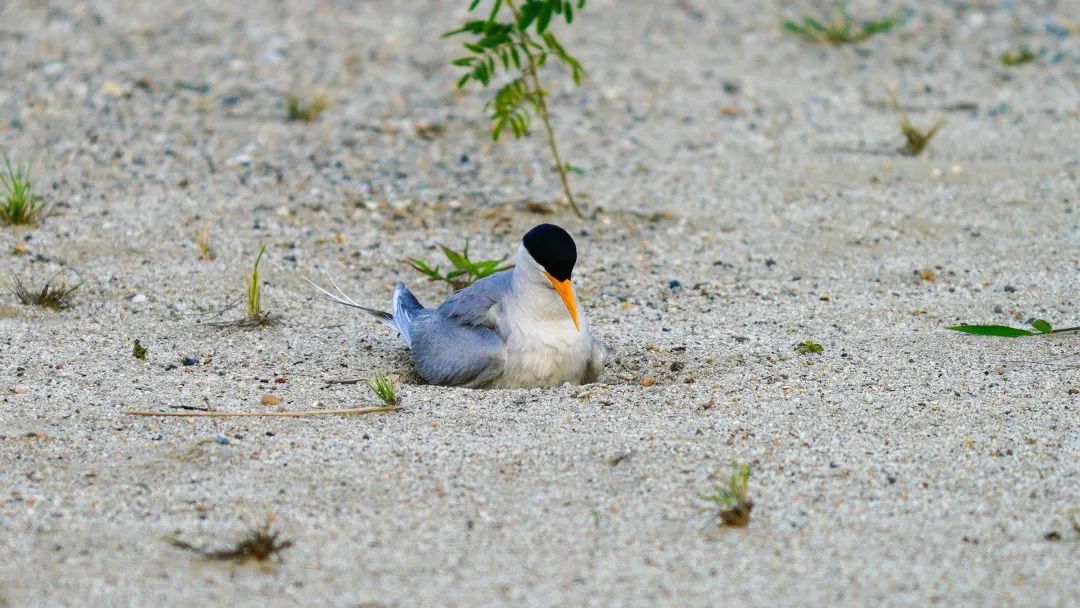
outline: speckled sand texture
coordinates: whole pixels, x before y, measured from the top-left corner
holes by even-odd
[[[558,69],[544,73],[565,157],[587,173],[571,179],[594,220],[530,212],[529,203],[552,204],[560,192],[541,136],[492,144],[478,90],[455,91],[457,44],[438,35],[464,19],[465,0],[233,2],[12,0],[0,3],[0,149],[34,164],[35,188],[55,210],[38,228],[0,228],[0,606],[1080,606],[1080,537],[1068,521],[1080,498],[1080,334],[1009,340],[964,336],[942,329],[957,322],[1080,324],[1080,2],[914,2],[907,25],[853,48],[813,46],[781,31],[780,22],[801,13],[783,2],[593,0],[561,37],[589,71],[577,90]],[[544,220],[570,228],[581,251],[574,281],[596,332],[615,354],[600,384],[489,392],[420,385],[398,337],[357,313],[321,299],[302,279],[328,271],[361,303],[386,308],[394,281],[406,279],[426,303],[447,295],[403,263],[469,240],[477,257],[511,255],[523,231]],[[404,408],[394,413],[348,418],[165,419],[124,417],[125,410],[212,406],[226,412],[376,405],[364,386],[326,383],[378,374],[398,376]],[[196,544],[221,544],[268,516],[294,546],[270,566],[209,561],[164,542],[175,533]],[[734,460],[752,463],[753,519],[746,529],[718,529],[715,510],[699,498],[727,476]],[[239,317],[246,272],[264,242],[263,301],[282,323],[262,330],[218,330],[208,324]],[[14,276],[37,285],[58,271],[83,282],[72,308],[58,313],[21,306],[7,290]],[[888,86],[918,126],[948,120],[922,157],[903,157]],[[324,89],[331,106],[311,124],[285,121],[284,95],[310,97]],[[1038,53],[1035,63],[1008,69],[997,56],[1025,44]],[[854,2],[853,13],[871,18],[903,3]],[[205,227],[217,258],[200,260],[195,234]],[[805,338],[824,345],[820,355],[793,352]],[[150,350],[146,362],[130,356],[135,338]]]

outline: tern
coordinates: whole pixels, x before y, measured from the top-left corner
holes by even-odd
[[[345,294],[328,275],[336,295],[308,280],[313,286],[337,303],[362,310],[398,332],[411,352],[418,374],[430,384],[479,388],[525,388],[596,382],[602,371],[607,355],[604,345],[590,334],[588,321],[580,308],[570,279],[577,260],[577,246],[567,230],[552,224],[539,224],[524,235],[517,250],[514,268],[488,276],[448,297],[439,307],[424,307],[402,282],[398,283],[392,296],[391,313],[362,306]]]

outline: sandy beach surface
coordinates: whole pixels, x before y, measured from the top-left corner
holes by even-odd
[[[914,2],[904,25],[853,47],[813,45],[781,30],[783,19],[826,13],[828,3],[594,0],[558,33],[588,71],[579,89],[555,66],[543,73],[564,157],[585,172],[571,180],[591,218],[583,222],[558,205],[560,191],[542,132],[493,144],[482,90],[455,90],[460,42],[439,37],[466,18],[465,1],[178,2],[14,0],[0,4],[0,150],[33,164],[35,189],[53,210],[38,227],[0,226],[0,606],[1080,606],[1080,478],[1080,334],[1009,339],[960,335],[943,328],[961,322],[1080,325],[1080,10],[1078,2]],[[483,391],[423,385],[398,337],[365,316],[322,299],[302,278],[330,274],[359,303],[386,309],[394,282],[404,279],[427,304],[448,294],[407,267],[406,257],[439,261],[438,245],[469,246],[477,259],[511,255],[525,230],[555,221],[575,234],[580,254],[574,283],[594,331],[613,353],[596,385]],[[364,385],[332,383],[386,373],[399,379],[401,410],[355,417],[198,419],[125,417],[128,410],[285,411],[373,406],[379,402]],[[175,535],[197,546],[224,546],[266,518],[292,546],[267,563],[210,560],[167,543]],[[751,464],[752,520],[746,528],[719,527],[716,507],[700,498],[725,482],[735,461]],[[218,329],[211,324],[240,318],[245,279],[262,244],[263,304],[280,322],[263,329]],[[36,287],[55,274],[80,286],[69,309],[57,312],[22,305],[8,290],[17,279]],[[918,126],[947,121],[922,156],[901,156],[900,118],[888,90]],[[330,105],[313,123],[286,121],[285,96],[312,99],[321,90]],[[998,55],[1025,45],[1037,54],[1027,66],[1005,67]],[[851,12],[868,19],[901,6],[857,1]],[[201,259],[196,234],[205,230],[216,258]],[[821,354],[794,351],[807,338],[823,346]],[[144,361],[131,356],[135,339],[149,350]]]

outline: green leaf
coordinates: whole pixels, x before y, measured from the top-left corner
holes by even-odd
[[[946,329],[972,334],[979,335],[1003,337],[1016,337],[1037,335],[1035,332],[1006,326],[996,325],[960,325],[947,327]]]
[[[529,1],[521,9],[517,25],[517,29],[520,31],[525,31],[528,27],[536,18],[543,6],[541,2]]]
[[[471,11],[473,10],[479,5],[480,1],[481,0],[473,0],[469,6],[467,11]]]
[[[553,13],[553,6],[549,3],[543,5],[538,16],[536,29],[537,33],[542,34],[547,28],[550,23]]]
[[[502,4],[502,0],[495,0],[487,21],[485,24],[485,29],[490,29],[494,22],[498,12]]]
[[[460,66],[467,66],[471,65],[474,60],[474,57],[463,57],[453,61],[451,65]]]
[[[1048,334],[1053,332],[1053,329],[1050,323],[1041,319],[1039,319],[1032,322],[1031,325],[1040,332],[1044,334]]]

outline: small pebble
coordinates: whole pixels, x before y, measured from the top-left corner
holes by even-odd
[[[191,366],[198,365],[200,361],[195,357],[185,357],[182,361],[183,366]]]
[[[131,301],[134,303],[139,303],[146,302],[148,297],[144,294],[138,294],[133,297],[132,297]]]
[[[640,385],[643,387],[647,387],[652,386],[656,384],[656,379],[651,376],[644,376],[640,381]]]
[[[261,398],[261,404],[265,406],[271,406],[279,404],[281,400],[280,398],[272,394],[264,394]]]
[[[14,394],[25,394],[29,392],[30,388],[25,385],[16,385],[13,389]]]
[[[682,283],[678,280],[671,280],[668,285],[669,289],[673,290],[677,290],[682,288]]]

